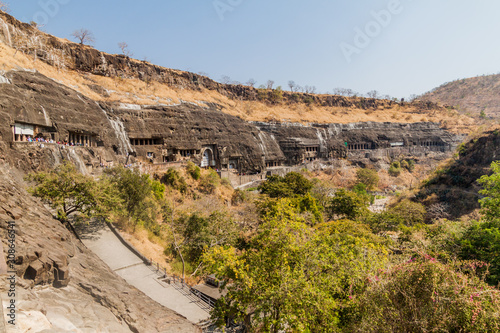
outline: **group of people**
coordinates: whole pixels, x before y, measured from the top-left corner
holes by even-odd
[[[48,143],[61,145],[66,146],[73,146],[71,147],[78,146],[82,147],[85,146],[89,146],[80,143],[76,143],[63,141],[59,141],[51,140],[53,139],[48,140],[42,137],[37,137],[33,138],[30,136],[29,135],[26,139],[28,142],[33,143]]]

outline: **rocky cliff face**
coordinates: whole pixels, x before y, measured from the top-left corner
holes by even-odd
[[[498,131],[485,133],[485,134],[477,139],[466,142],[460,149],[460,154],[458,159],[438,172],[426,185],[419,193],[417,197],[429,207],[438,206],[449,216],[457,218],[465,214],[469,214],[480,207],[478,201],[481,197],[478,193],[481,187],[477,181],[480,177],[491,172],[490,167],[491,163],[500,159],[500,135]]]
[[[57,68],[63,68],[107,77],[134,78],[147,82],[155,81],[177,88],[198,91],[204,89],[215,91],[232,99],[252,101],[265,101],[270,103],[285,102],[291,104],[300,103],[313,104],[328,107],[335,107],[369,109],[384,109],[394,107],[401,104],[393,101],[359,97],[347,97],[331,95],[320,95],[304,93],[283,91],[279,93],[264,89],[259,89],[239,84],[225,84],[219,83],[205,76],[183,71],[166,68],[120,55],[113,55],[82,45],[58,38],[42,32],[28,24],[19,21],[13,17],[0,11],[0,41],[22,52],[33,56]],[[430,102],[415,102],[411,106],[421,111],[439,108],[437,104]],[[99,90],[98,86],[94,87]]]
[[[11,71],[2,75],[3,80],[0,84],[0,133],[4,146],[16,148],[4,156],[12,162],[25,159],[32,164],[46,164],[47,160],[44,154],[29,152],[20,154],[23,141],[35,137],[61,142],[79,143],[78,155],[73,148],[64,151],[62,146],[52,146],[50,161],[57,165],[58,160],[71,159],[91,169],[104,164],[117,163],[133,163],[137,158],[155,163],[162,163],[190,159],[203,166],[209,166],[219,169],[235,169],[244,173],[258,173],[269,167],[290,166],[317,159],[343,158],[356,151],[370,153],[383,149],[407,149],[409,153],[427,149],[445,152],[452,150],[462,138],[439,128],[438,124],[430,123],[399,124],[389,123],[325,124],[263,123],[250,123],[224,113],[214,104],[208,104],[204,107],[190,103],[168,106],[144,106],[115,103],[98,103],[38,73],[26,71]]]
[[[37,328],[36,331],[67,332],[85,331],[102,332],[199,332],[198,328],[191,324],[184,318],[163,307],[129,285],[115,274],[97,257],[79,241],[58,221],[54,220],[42,203],[28,194],[24,189],[25,185],[17,171],[2,162],[0,168],[0,232],[4,253],[8,253],[7,238],[10,220],[16,232],[15,242],[17,321],[19,331]],[[3,302],[7,302],[10,298],[7,294],[9,284],[3,275],[0,287]]]
[[[18,124],[31,126],[34,131],[41,136],[55,141],[66,142],[70,141],[70,135],[89,138],[89,146],[100,146],[119,151],[124,144],[120,141],[119,120],[108,114],[101,108],[99,104],[69,88],[62,85],[40,74],[27,71],[10,71],[2,75],[3,81],[0,85],[0,130],[2,141],[8,144],[12,143],[16,140],[13,126]]]
[[[452,134],[442,129],[435,123],[415,123],[411,124],[395,123],[362,123],[340,124],[312,124],[308,125],[279,123],[275,124],[265,123],[254,123],[260,130],[266,132],[280,147],[284,153],[288,164],[296,164],[317,159],[348,158],[384,156],[394,157],[400,154],[415,155],[421,155],[431,151],[445,153],[453,151],[459,143],[463,140],[462,136]]]

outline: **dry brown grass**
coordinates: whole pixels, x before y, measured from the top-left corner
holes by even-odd
[[[169,259],[164,253],[164,249],[168,244],[167,242],[162,240],[157,237],[150,237],[150,233],[146,230],[138,226],[134,232],[128,232],[122,231],[121,233],[125,239],[129,242],[142,254],[146,257],[151,259],[158,263],[164,267],[169,271],[171,269],[169,263]]]

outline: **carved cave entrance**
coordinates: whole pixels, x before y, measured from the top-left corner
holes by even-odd
[[[206,168],[212,166],[213,166],[213,153],[211,149],[209,148],[207,148],[203,153],[201,164],[202,169],[203,168]]]

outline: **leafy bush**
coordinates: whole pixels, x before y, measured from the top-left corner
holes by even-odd
[[[302,215],[307,212],[311,214],[313,218],[306,219],[308,223],[314,225],[318,223],[322,223],[323,221],[322,210],[323,212],[323,207],[317,203],[316,199],[309,193],[305,195],[298,198],[298,206]]]
[[[413,159],[407,161],[408,164],[407,169],[409,172],[413,172],[415,168],[416,163],[415,162]]]
[[[390,212],[400,217],[400,219],[404,225],[409,227],[424,223],[425,219],[426,211],[425,207],[422,204],[414,202],[410,200],[404,200],[390,208]]]
[[[424,255],[424,259],[413,259],[390,270],[371,277],[369,286],[364,294],[353,299],[354,304],[359,304],[359,312],[351,318],[351,330],[358,332],[498,332],[500,328],[500,292],[496,289],[489,287],[476,276],[467,272],[473,272],[481,263],[473,263],[453,266],[441,264],[433,258]]]
[[[368,214],[368,208],[367,210],[368,203],[366,198],[354,192],[343,189],[341,189],[336,192],[335,196],[331,199],[326,209],[329,218],[339,217],[354,220]]]
[[[356,171],[357,183],[361,183],[366,185],[368,190],[373,190],[378,186],[379,180],[380,179],[378,174],[375,170],[366,168],[361,168],[363,169],[359,169]]]
[[[485,196],[480,202],[485,219],[489,221],[500,219],[500,161],[494,162],[491,165],[492,174],[489,176],[486,175],[481,177],[478,182],[483,186],[483,190],[479,193]]]
[[[219,176],[215,170],[211,169],[209,169],[208,173],[202,176],[200,180],[199,186],[202,191],[208,194],[212,194],[217,188],[220,184],[221,180]]]
[[[398,177],[400,174],[402,170],[401,169],[401,165],[399,161],[396,161],[392,162],[390,167],[388,171],[390,175],[394,177]]]
[[[231,204],[234,205],[238,205],[246,201],[248,197],[248,193],[239,189],[238,189],[234,191],[231,200]]]
[[[273,103],[280,103],[283,99],[283,92],[281,87],[280,86],[271,91],[270,97],[270,101]]]
[[[393,212],[387,210],[382,212],[368,215],[365,221],[370,226],[371,230],[375,233],[386,231],[396,231],[403,221],[402,221],[401,217]]]
[[[188,161],[186,169],[187,171],[191,176],[194,180],[199,180],[201,176],[201,169],[197,166],[191,161]]]
[[[184,178],[180,175],[179,171],[173,168],[169,168],[166,173],[162,176],[161,181],[164,184],[172,188],[181,192],[182,193],[186,193],[188,187],[186,182]]]
[[[305,194],[309,193],[313,186],[313,183],[306,178],[302,174],[295,172],[290,172],[285,177],[277,176],[271,176],[263,183],[258,187],[262,194],[266,194],[273,198],[281,198],[305,195]]]
[[[365,198],[365,201],[371,204],[373,204],[375,200],[375,196],[374,196],[367,192],[367,187],[364,183],[360,183],[356,185],[355,185],[353,189],[353,193],[354,192],[361,196]]]
[[[390,207],[382,212],[369,215],[366,219],[366,223],[372,228],[373,232],[378,233],[384,231],[395,231],[399,229],[404,229],[404,227],[412,227],[424,223],[425,219],[426,211],[424,206],[418,203],[413,202],[409,200],[403,200],[403,201],[394,206]]]
[[[232,188],[231,181],[227,178],[222,178],[220,182],[222,186],[223,186],[227,187]]]
[[[493,220],[495,221],[479,222],[475,223],[466,230],[459,242],[461,246],[460,252],[459,254],[462,259],[483,261],[489,264],[489,274],[486,279],[487,282],[493,285],[498,285],[500,281],[500,220]]]

